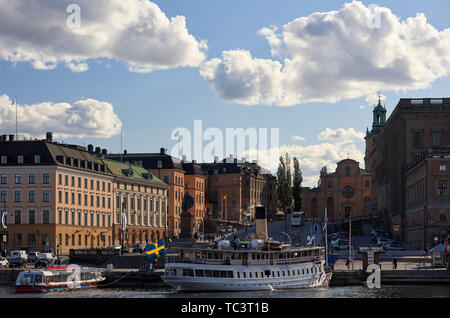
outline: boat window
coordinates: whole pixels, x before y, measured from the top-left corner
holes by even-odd
[[[170,269],[170,275],[172,276],[176,276],[176,269]]]
[[[261,259],[261,256],[262,255],[258,254],[256,255],[258,260]]]
[[[207,256],[208,259],[213,259],[212,253],[208,253]]]
[[[214,253],[214,257],[215,261],[217,259],[219,259],[219,253]]]
[[[213,271],[213,277],[220,277],[220,271]]]
[[[302,275],[306,274],[305,273],[305,270],[303,268],[302,270]]]
[[[255,272],[255,278],[258,278],[258,272]]]
[[[256,255],[252,253],[251,256],[252,254],[252,259],[255,260],[256,259]]]
[[[220,271],[220,277],[225,278],[227,278],[227,271]]]
[[[240,279],[240,272],[236,272],[237,274],[237,278]]]
[[[208,277],[213,277],[213,272],[210,270],[205,270],[205,276]]]
[[[245,280],[246,276],[246,272],[243,272],[243,277]]]
[[[200,277],[204,277],[204,270],[195,270],[195,276]]]
[[[196,253],[196,257],[197,259],[201,258],[201,254],[200,253]]]
[[[236,257],[235,253],[232,253],[231,255],[231,259],[234,260],[236,259]]]
[[[193,270],[191,269],[183,269],[183,276],[194,276]]]
[[[287,276],[290,276],[290,271],[288,269],[287,274]]]
[[[309,268],[307,268],[306,271],[307,274],[309,274]]]
[[[233,278],[233,271],[226,271],[227,275],[227,278]]]
[[[252,272],[249,272],[249,278],[252,278]]]
[[[207,257],[207,253],[202,253],[202,259],[206,259]]]

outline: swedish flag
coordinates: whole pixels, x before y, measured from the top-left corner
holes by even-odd
[[[161,240],[156,243],[152,244],[148,244],[145,248],[143,252],[147,254],[150,260],[151,261],[155,260],[157,257],[164,256],[166,255],[166,251],[164,241],[162,238]]]

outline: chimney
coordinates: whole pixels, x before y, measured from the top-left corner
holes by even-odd
[[[127,150],[124,150],[123,154],[126,155],[127,154]]]
[[[98,155],[102,154],[101,153],[101,148],[100,147],[96,147],[95,149],[95,153]]]
[[[268,238],[267,222],[266,215],[266,211],[265,206],[256,206],[255,209],[256,232],[256,238],[258,239],[267,240]]]
[[[3,136],[2,134],[2,139],[0,140],[4,141],[7,141],[7,136],[5,133]]]
[[[52,132],[47,132],[46,135],[46,141],[49,142],[53,142],[53,139]]]
[[[14,136],[14,134],[10,134],[9,137],[9,141],[14,141],[15,134]]]
[[[192,160],[192,163],[196,164],[197,162],[197,160]]]
[[[185,162],[186,160],[186,155],[182,155],[182,161]]]
[[[165,154],[165,149],[164,148],[160,148],[160,154],[163,155]]]
[[[101,153],[104,155],[107,155],[107,149],[102,149]]]
[[[92,153],[94,148],[93,149],[93,145],[92,144],[88,144],[88,148],[87,146],[88,152]]]
[[[214,163],[217,163],[219,161],[219,157],[218,156],[214,156]]]
[[[258,160],[253,160],[252,163],[257,165],[258,164]]]

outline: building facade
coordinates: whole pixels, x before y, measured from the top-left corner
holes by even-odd
[[[429,249],[444,241],[450,232],[450,198],[448,188],[450,180],[450,153],[430,153],[426,152],[421,156],[417,157],[414,161],[408,164],[405,174],[406,182],[406,206],[404,228],[404,239],[409,242],[413,243],[417,248]]]
[[[447,148],[450,143],[450,98],[424,98],[422,99],[401,99],[387,121],[376,122],[377,112],[386,113],[385,108],[380,109],[380,103],[374,110],[374,122],[372,131],[368,132],[366,138],[366,168],[372,173],[372,192],[373,206],[379,216],[385,218],[386,228],[392,232],[398,239],[410,240],[411,236],[406,232],[410,231],[411,218],[415,219],[407,210],[407,182],[408,164],[414,161],[425,152],[432,153],[448,152]]]
[[[325,168],[322,169],[320,177],[320,187],[309,189],[302,188],[302,204],[303,210],[310,217],[316,219],[323,220],[326,208],[328,221],[333,222],[341,222],[350,218],[355,219],[363,219],[373,217],[375,214],[372,207],[371,188],[371,176],[369,172],[359,167],[359,163],[351,159],[346,159],[337,163],[337,167],[334,173],[328,173]]]
[[[236,222],[240,224],[247,223],[254,221],[255,213],[255,207],[259,205],[266,205],[266,210],[269,217],[275,215],[276,211],[276,179],[269,171],[262,168],[255,162],[250,163],[244,160],[240,160],[230,157],[219,162],[217,158],[214,163],[206,163],[202,164],[202,168],[208,176],[207,185],[207,201],[213,203],[213,217],[224,220]]]
[[[3,135],[0,142],[0,192],[1,208],[5,213],[6,228],[2,230],[4,247],[9,250],[22,248],[39,250],[48,248],[60,253],[68,253],[68,249],[73,249],[110,246],[112,242],[112,233],[111,228],[112,220],[113,178],[102,163],[82,146],[61,144],[52,141],[51,134],[47,134],[47,140],[13,140],[12,135],[8,141]]]
[[[144,246],[152,242],[155,242],[167,235],[167,194],[168,186],[163,182],[153,175],[151,171],[147,170],[142,167],[101,157],[98,159],[106,166],[108,170],[114,177],[114,216],[112,232],[114,245],[125,245],[130,247],[134,244],[139,243]]]

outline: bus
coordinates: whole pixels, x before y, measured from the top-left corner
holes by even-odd
[[[304,212],[292,212],[291,217],[291,225],[294,226],[301,226],[302,224],[302,217],[301,217]]]

